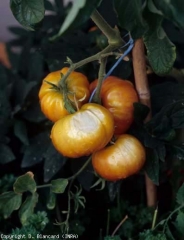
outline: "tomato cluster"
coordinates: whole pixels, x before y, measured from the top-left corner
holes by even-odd
[[[138,97],[133,85],[131,82],[112,76],[109,77],[103,82],[100,94],[102,105],[94,103],[88,103],[90,95],[97,86],[97,79],[89,84],[87,77],[79,72],[72,72],[66,80],[66,88],[62,89],[62,74],[66,74],[69,68],[63,68],[62,70],[51,73],[44,79],[39,94],[41,109],[47,118],[54,122],[51,132],[51,139],[54,146],[62,155],[72,158],[76,158],[92,154],[92,164],[96,172],[102,177],[107,180],[114,181],[127,177],[139,171],[144,164],[146,156],[144,148],[138,139],[126,133],[133,121],[133,103],[138,101]],[[68,101],[74,106],[75,112],[71,114],[65,104],[65,100],[64,96],[66,96]]]

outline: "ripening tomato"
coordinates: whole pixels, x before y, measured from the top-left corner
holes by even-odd
[[[101,95],[102,105],[106,108],[112,113],[114,117],[115,127],[115,135],[119,135],[126,132],[129,128],[131,125],[133,121],[133,113],[134,109],[133,104],[134,102],[138,102],[138,96],[136,90],[135,90],[133,85],[130,81],[124,80],[121,79],[114,76],[108,76],[103,83],[101,90]],[[96,80],[91,83],[90,88],[91,93],[95,88],[97,84],[97,80]]]
[[[128,134],[124,134],[119,136],[118,137],[114,144],[96,152],[92,154],[92,163],[93,167],[98,174],[103,178],[110,181],[114,181],[126,178],[138,172],[143,166],[145,162],[146,156],[144,147],[142,145],[139,140],[135,138],[135,137]]]
[[[62,155],[73,158],[90,155],[92,153],[106,146],[111,139],[113,135],[114,129],[114,123],[112,114],[108,110],[102,106],[94,103],[88,103],[83,105],[80,110],[73,114],[65,116],[56,122],[53,127],[51,133],[51,139],[54,146]]]
[[[39,96],[41,107],[42,112],[44,113],[47,118],[54,122],[55,122],[64,116],[69,114],[64,105],[63,95],[63,91],[61,87],[60,85],[59,87],[59,82],[61,78],[61,74],[66,74],[68,70],[67,66],[61,70],[53,72],[52,72],[46,76],[46,77],[43,81],[42,85],[39,92]],[[79,109],[84,103],[88,101],[90,93],[89,92],[89,83],[87,77],[81,73],[73,71],[66,80],[68,94],[67,95],[70,100],[74,106],[77,104]],[[47,83],[48,81],[52,84],[56,85],[56,88]],[[45,79],[47,82],[44,81]]]

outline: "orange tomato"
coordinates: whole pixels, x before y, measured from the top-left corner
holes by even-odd
[[[40,103],[42,112],[44,113],[47,118],[54,122],[55,122],[64,116],[69,114],[64,105],[63,92],[63,91],[60,85],[59,86],[59,82],[61,79],[61,74],[66,74],[68,70],[68,68],[66,67],[58,71],[52,72],[45,77],[47,78],[44,79],[40,89],[39,94]],[[88,101],[90,93],[89,90],[89,83],[87,77],[81,73],[73,71],[66,80],[67,90],[67,95],[73,105],[77,104],[79,108],[85,103]],[[49,84],[47,82],[54,84],[56,88],[53,87]],[[48,81],[46,82],[44,80]]]
[[[51,133],[51,139],[54,146],[62,155],[73,158],[90,155],[92,153],[100,149],[104,148],[111,139],[113,135],[114,129],[114,123],[113,118],[111,114],[107,109],[100,105],[93,103],[88,103],[83,105],[80,110],[73,114],[65,116],[56,122],[53,126]]]
[[[145,150],[143,146],[138,139],[137,139],[133,136],[126,134],[124,134],[119,136],[114,144],[96,152],[92,154],[92,163],[93,167],[98,174],[103,178],[110,181],[114,181],[126,178],[138,172],[143,166],[145,162],[146,157]]]
[[[130,127],[133,121],[133,115],[134,109],[133,104],[134,102],[138,102],[138,96],[136,90],[135,90],[133,85],[130,81],[124,80],[121,79],[113,76],[109,76],[109,77],[105,79],[102,85],[101,91],[101,95],[102,105],[106,108],[112,113],[114,117],[115,127],[115,135],[119,135],[126,132]],[[97,84],[97,79],[90,84],[90,90],[91,94],[92,92],[95,88]]]

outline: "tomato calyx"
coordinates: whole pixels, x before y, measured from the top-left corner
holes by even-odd
[[[62,79],[64,75],[61,72],[61,78],[58,84],[58,85],[52,83],[46,80],[43,81],[50,85],[53,90],[54,88],[54,90],[59,92],[62,93],[64,101],[64,105],[66,109],[70,114],[71,112],[71,114],[76,112],[76,108],[78,111],[78,106],[77,101],[75,97],[75,93],[72,93],[68,91],[68,89],[66,81],[62,81]],[[72,94],[74,95],[74,102],[70,100],[69,96],[67,95]]]

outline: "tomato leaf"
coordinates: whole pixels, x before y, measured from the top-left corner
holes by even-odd
[[[184,17],[183,13],[184,11],[184,7],[183,0],[172,0],[168,1],[164,0],[164,1],[157,0],[153,0],[154,3],[158,10],[161,11],[165,18],[169,19],[170,20],[175,23],[178,27],[184,29]]]
[[[179,145],[174,144],[170,145],[169,143],[168,148],[168,150],[170,154],[171,155],[177,159],[180,160],[182,160],[183,162],[184,158],[184,144],[177,144]]]
[[[14,133],[17,138],[19,138],[19,139],[23,144],[28,145],[29,145],[28,135],[27,134],[27,130],[26,126],[24,122],[19,120],[15,120],[14,125]]]
[[[176,202],[181,205],[184,203],[184,182],[181,187],[179,189],[176,195]]]
[[[56,150],[51,143],[50,145],[44,154],[45,161],[44,162],[44,181],[47,182],[63,167],[66,162],[67,158],[66,158],[60,154]]]
[[[141,11],[142,5],[142,1],[140,0],[130,0],[132,1],[126,0],[114,0],[114,6],[116,13],[117,13],[119,22],[121,27],[125,29],[131,33],[131,35],[133,38],[134,39],[140,38],[144,33],[147,27],[147,25],[143,19],[142,14],[142,9]]]
[[[147,154],[147,158],[146,162],[145,167],[144,167],[147,174],[152,181],[157,185],[159,185],[159,160],[158,156],[154,150],[149,150],[151,151]]]
[[[34,193],[36,190],[36,183],[34,179],[34,176],[32,172],[27,172],[27,173],[19,177],[18,177],[13,186],[14,192],[17,193],[22,193],[27,191],[31,191],[29,192]]]
[[[10,162],[14,160],[15,160],[15,156],[9,146],[6,145],[2,143],[0,143],[0,162],[1,164],[5,164]]]
[[[184,213],[180,211],[179,212],[177,215],[176,219],[175,224],[174,224],[178,231],[181,235],[182,236],[183,235],[184,223]]]
[[[65,190],[68,184],[68,180],[66,179],[59,179],[55,180],[52,180],[51,183],[51,191],[55,193],[64,193]]]
[[[120,236],[116,235],[114,236],[107,236],[103,239],[106,240],[121,240]]]
[[[22,205],[19,211],[19,217],[21,222],[23,226],[27,225],[28,221],[27,221],[29,217],[33,214],[34,210],[35,207],[37,202],[38,202],[38,195],[36,192],[34,193],[30,196],[28,196]]]
[[[50,144],[49,134],[46,132],[44,132],[39,134],[30,140],[30,145],[25,147],[24,155],[23,158],[22,162],[21,167],[26,168],[24,167],[29,167],[34,165],[37,164],[43,160],[45,152],[46,152]]]
[[[3,214],[4,218],[8,218],[12,213],[14,210],[18,210],[21,204],[22,200],[22,194],[17,194],[12,191],[10,192],[6,192],[0,195],[0,212]]]
[[[6,91],[3,91],[1,88],[0,90],[0,123],[3,123],[9,116],[11,112],[11,108],[8,98]]]
[[[54,209],[56,204],[56,194],[51,191],[50,190],[49,197],[47,203],[47,208],[50,210]]]
[[[170,141],[174,139],[175,135],[175,130],[173,129],[178,129],[183,127],[184,125],[184,121],[183,117],[184,111],[184,103],[183,99],[167,105],[162,108],[161,111],[156,114],[146,125],[147,130],[153,135],[161,139],[163,139],[167,141]]]
[[[72,7],[70,8],[69,12],[62,25],[57,35],[53,36],[50,40],[54,40],[59,37],[69,29],[73,29],[79,26],[85,22],[89,19],[91,14],[96,7],[100,4],[102,0],[93,0],[89,1],[85,0],[80,0],[76,1],[73,1]]]
[[[143,37],[145,45],[146,46],[148,59],[154,72],[159,75],[163,75],[167,73],[172,69],[176,56],[175,46],[169,39],[166,34],[161,25],[162,23],[163,17],[157,14],[152,13],[147,10],[145,17],[147,20],[149,27],[149,28],[146,32]]]
[[[154,85],[151,89],[152,108],[152,109],[154,112],[158,112],[162,109],[161,108],[169,104],[171,104],[178,101],[183,99],[184,97],[184,84],[175,82],[169,82],[167,81],[162,83]]]
[[[29,30],[34,30],[35,26],[44,18],[44,11],[45,13],[44,4],[44,0],[21,0],[10,0],[10,7],[14,16],[19,23]]]

